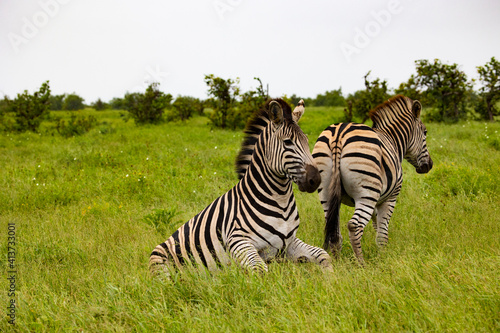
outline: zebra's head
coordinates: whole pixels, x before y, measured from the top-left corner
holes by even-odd
[[[292,113],[287,103],[280,99],[276,99],[269,102],[266,107],[270,122],[270,135],[266,153],[267,164],[274,173],[281,177],[285,177],[290,179],[297,184],[300,191],[305,192],[312,193],[319,187],[321,180],[320,174],[310,152],[307,136],[303,132],[297,123],[304,111],[304,103],[302,99]],[[287,109],[284,113],[284,108]]]
[[[420,114],[422,108],[421,104],[418,100],[414,100],[411,109],[413,117],[413,130],[411,134],[406,153],[404,158],[415,167],[417,173],[421,174],[429,172],[433,166],[433,162],[431,158],[427,147],[426,140],[427,130],[420,118]]]

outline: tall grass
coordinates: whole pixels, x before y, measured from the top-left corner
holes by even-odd
[[[498,281],[500,262],[499,124],[472,122],[453,125],[428,124],[428,144],[435,166],[428,175],[417,175],[407,162],[404,167],[405,179],[391,223],[389,244],[383,251],[376,248],[373,228],[368,226],[362,242],[367,266],[359,268],[352,253],[345,226],[353,210],[343,207],[341,215],[344,245],[340,258],[334,262],[334,274],[326,274],[312,264],[271,263],[267,275],[250,274],[234,266],[212,273],[202,270],[187,270],[170,281],[158,281],[148,277],[147,262],[151,250],[178,227],[238,181],[233,167],[242,137],[242,132],[209,129],[206,118],[197,117],[184,123],[170,123],[148,127],[135,127],[132,122],[124,123],[115,111],[100,112],[84,111],[98,118],[99,125],[85,135],[66,139],[50,131],[50,123],[45,123],[41,134],[2,133],[0,138],[0,229],[5,236],[8,223],[15,223],[17,240],[16,327],[19,331],[92,331],[197,332],[244,331],[248,332],[417,331],[500,331],[500,290]],[[322,245],[323,217],[317,195],[296,192],[301,221],[298,237],[311,244]],[[300,124],[309,137],[311,148],[318,134],[328,125],[341,120],[342,109],[308,108]],[[7,290],[7,261],[1,260],[1,289]],[[7,257],[7,238],[3,236],[0,243],[2,257]],[[6,292],[1,292],[0,303],[4,310],[10,300]],[[0,322],[0,331],[13,329],[6,319]],[[56,113],[53,117],[67,117],[66,113]]]

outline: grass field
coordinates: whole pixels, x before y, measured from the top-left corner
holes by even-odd
[[[0,212],[1,256],[0,303],[2,309],[0,331],[64,332],[68,331],[111,332],[331,332],[374,331],[491,332],[500,330],[500,123],[467,122],[451,125],[427,124],[429,148],[435,167],[428,175],[419,175],[405,162],[405,179],[391,223],[389,245],[382,251],[376,248],[371,224],[366,229],[363,245],[366,267],[358,267],[348,240],[346,224],[353,210],[343,207],[341,215],[344,245],[340,258],[334,262],[334,274],[326,274],[313,264],[270,263],[267,275],[250,274],[233,266],[217,272],[189,271],[163,282],[149,278],[147,264],[151,250],[188,219],[237,183],[234,164],[243,132],[211,129],[205,117],[196,117],[184,123],[169,123],[148,127],[137,127],[131,122],[122,122],[117,111],[83,112],[98,117],[99,125],[84,136],[64,138],[50,130],[51,123],[44,123],[41,134],[0,133]],[[322,245],[323,216],[317,194],[304,194],[295,190],[302,221],[298,236],[309,244]],[[321,130],[341,118],[341,109],[308,108],[300,124],[309,137],[311,148]],[[15,234],[15,261],[8,262],[7,233],[13,230]],[[15,267],[15,299],[9,296],[11,270],[10,263]],[[11,300],[15,300],[15,327],[9,324],[8,310]],[[68,116],[65,112],[53,112],[53,117]]]

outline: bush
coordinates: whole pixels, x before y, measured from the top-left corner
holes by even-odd
[[[164,110],[170,103],[172,99],[171,94],[165,94],[157,89],[159,83],[153,83],[149,85],[144,94],[140,93],[127,93],[125,96],[125,102],[126,108],[137,125],[144,124],[152,124],[159,123],[162,118]]]
[[[50,96],[50,92],[49,81],[45,81],[40,88],[38,92],[36,92],[31,96],[26,89],[23,94],[18,94],[16,99],[9,103],[8,110],[14,112],[16,124],[15,125],[15,129],[19,131],[28,131],[36,132],[45,116],[47,116],[49,112],[50,102],[49,100]]]
[[[346,101],[348,109],[345,111],[346,121],[351,121],[353,116],[360,119],[363,124],[369,119],[369,111],[385,101],[389,98],[388,89],[386,80],[382,80],[378,78],[372,81],[367,80],[370,74],[370,70],[364,77],[365,83],[365,90],[356,91],[354,94],[350,94]]]
[[[78,117],[73,113],[71,113],[70,119],[67,123],[64,119],[60,119],[58,123],[56,124],[56,128],[59,134],[65,137],[75,136],[84,134],[90,131],[97,123],[97,119],[91,115],[87,117]]]
[[[192,117],[193,112],[197,111],[195,102],[195,98],[189,97],[178,96],[172,105],[172,109],[169,113],[168,119],[169,121],[174,120],[179,120],[183,121],[188,119]]]
[[[92,107],[97,111],[101,111],[109,108],[109,104],[104,102],[99,98],[96,102],[92,103]]]
[[[158,232],[163,235],[167,233],[174,227],[180,223],[173,218],[179,215],[175,207],[171,210],[167,209],[153,209],[153,212],[143,217],[143,221],[147,224],[151,226]]]
[[[230,79],[225,80],[212,74],[205,76],[205,82],[209,87],[208,93],[213,97],[208,100],[212,105],[213,112],[208,115],[211,122],[215,127],[236,129],[244,127],[249,116],[256,110],[263,106],[267,98],[267,94],[260,79],[256,77],[254,79],[258,81],[259,85],[255,91],[250,91],[240,94],[240,88],[238,87],[239,79],[234,80]]]
[[[233,129],[240,128],[244,128],[246,123],[253,113],[263,107],[266,101],[266,96],[262,94],[258,91],[248,91],[241,95],[241,100],[239,103],[230,119],[231,126]],[[287,101],[289,104],[291,102]]]
[[[325,94],[318,94],[314,102],[314,106],[344,106],[345,104],[345,99],[342,94],[341,88],[337,89],[339,90],[326,91]],[[297,105],[298,101],[293,101],[294,103],[292,104]]]
[[[83,98],[75,94],[69,94],[64,98],[63,105],[63,109],[66,110],[71,110],[73,111],[80,110],[84,109]]]
[[[63,95],[51,95],[49,99],[50,103],[50,110],[62,110],[63,108],[63,102],[65,97],[64,93]]]
[[[125,100],[122,98],[114,98],[109,102],[109,106],[114,110],[127,110]]]
[[[233,127],[235,126],[234,115],[234,108],[236,104],[236,100],[239,93],[239,88],[237,84],[239,83],[239,77],[235,80],[229,79],[222,79],[211,74],[205,76],[205,82],[209,88],[208,92],[213,98],[210,100],[214,111],[208,116],[214,126],[222,128]]]

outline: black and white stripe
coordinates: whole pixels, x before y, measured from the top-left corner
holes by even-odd
[[[320,135],[313,150],[313,155],[322,177],[322,181],[318,191],[325,214],[325,247],[338,254],[342,246],[342,238],[339,225],[339,213],[341,203],[355,207],[354,215],[348,223],[349,237],[354,252],[359,261],[363,263],[361,240],[365,227],[371,218],[377,233],[376,240],[378,245],[382,246],[386,244],[388,239],[388,227],[403,180],[402,163],[404,158],[413,165],[418,173],[427,173],[432,167],[433,163],[426,145],[426,128],[420,119],[421,103],[399,95],[378,106],[369,113],[373,123],[372,129],[366,125],[351,123],[342,123],[329,126]]]
[[[201,264],[212,270],[221,265],[227,265],[233,260],[248,270],[267,271],[266,262],[278,256],[294,261],[307,261],[317,263],[328,270],[332,270],[330,257],[323,249],[305,244],[295,236],[299,225],[299,216],[292,189],[292,182],[296,183],[301,191],[314,192],[319,186],[321,179],[309,149],[307,138],[293,118],[290,107],[281,99],[268,101],[264,109],[255,114],[247,126],[245,139],[237,161],[237,169],[241,179],[236,186],[220,197],[181,227],[170,237],[154,249],[150,257],[150,269],[153,273],[159,271],[168,272],[169,267],[181,268],[185,263]]]

